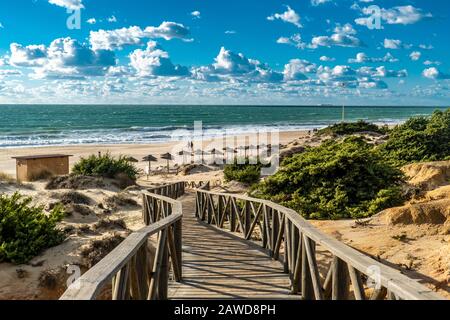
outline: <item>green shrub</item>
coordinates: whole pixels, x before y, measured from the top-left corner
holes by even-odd
[[[263,166],[258,160],[256,164],[250,164],[250,159],[246,157],[245,161],[240,161],[239,163],[236,159],[233,164],[229,164],[225,165],[224,170],[224,177],[226,181],[235,181],[247,184],[253,184],[259,181],[261,177],[261,170]]]
[[[450,109],[443,111],[435,111],[430,118],[420,117],[411,118],[404,124],[393,129],[387,142],[380,146],[380,151],[387,161],[394,165],[399,166],[411,163],[429,161],[436,161],[450,159]]]
[[[341,142],[328,141],[318,147],[308,149],[304,153],[295,155],[285,160],[276,174],[258,184],[254,189],[253,194],[291,208],[295,210],[306,218],[319,219],[359,218],[370,216],[386,208],[402,204],[404,200],[400,186],[403,180],[403,175],[400,170],[388,164],[374,148],[360,137],[350,137]]]
[[[108,153],[103,155],[92,155],[86,158],[81,158],[78,163],[75,164],[73,168],[73,173],[77,175],[92,176],[97,176],[114,179],[123,175],[130,179],[134,181],[136,180],[139,173],[139,170],[130,161],[128,157],[121,156],[117,159],[113,157]]]
[[[22,197],[18,192],[11,196],[4,195],[0,195],[0,262],[25,263],[37,255],[43,250],[61,243],[64,238],[63,233],[56,228],[57,222],[61,221],[64,214],[60,206],[56,207],[48,214],[43,211],[43,207],[31,205],[32,198],[26,197]]]
[[[373,132],[383,134],[387,133],[389,129],[386,126],[380,127],[374,124],[370,123],[361,120],[357,122],[341,123],[335,124],[326,128],[319,130],[318,135],[349,135],[357,133],[368,132]]]

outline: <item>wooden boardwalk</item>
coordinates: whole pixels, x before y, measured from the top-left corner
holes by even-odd
[[[259,246],[243,239],[237,235],[223,231],[199,221],[194,215],[195,211],[195,197],[194,193],[189,192],[184,196],[178,199],[183,203],[183,281],[179,283],[169,282],[169,299],[299,299],[299,296],[291,295],[289,291],[290,286],[289,275],[284,273],[282,264],[270,258],[265,250]]]

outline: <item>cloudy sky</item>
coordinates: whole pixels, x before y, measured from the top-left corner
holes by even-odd
[[[447,105],[450,97],[449,30],[450,1],[445,0],[228,0],[224,2],[208,0],[5,0],[0,2],[0,103],[111,103],[156,104],[162,103],[191,104],[290,104]]]

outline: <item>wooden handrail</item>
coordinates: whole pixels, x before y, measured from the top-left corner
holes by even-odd
[[[143,218],[147,226],[133,233],[103,259],[70,286],[62,296],[60,300],[93,300],[98,298],[107,287],[108,283],[112,283],[111,295],[113,300],[142,300],[167,299],[169,271],[173,272],[175,280],[179,282],[182,278],[182,207],[181,202],[173,200],[184,194],[184,183],[176,183],[169,185],[155,188],[143,193]],[[150,265],[150,254],[148,244],[149,237],[158,234],[158,242],[152,265]]]
[[[332,299],[337,300],[353,298],[359,300],[370,299],[439,300],[444,298],[395,269],[385,265],[331,237],[320,231],[303,218],[295,211],[266,200],[257,199],[246,196],[223,193],[211,192],[202,188],[196,190],[196,216],[200,219],[219,228],[227,228],[233,232],[240,232],[244,238],[248,240],[255,238],[261,241],[263,248],[267,249],[270,255],[284,264],[285,272],[290,275],[291,283],[291,290],[293,294],[301,294],[304,299]],[[316,245],[333,255],[327,272],[321,276],[317,263],[317,254]],[[369,288],[368,279],[375,279],[373,288]],[[283,246],[284,256],[280,255]]]

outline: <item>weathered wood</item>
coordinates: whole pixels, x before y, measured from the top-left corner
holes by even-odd
[[[348,269],[353,288],[354,295],[356,300],[365,300],[365,294],[361,276],[358,270],[354,269],[351,265],[348,265]]]
[[[387,290],[385,287],[381,287],[379,288],[375,288],[373,291],[372,295],[370,296],[370,300],[384,300],[387,294]]]
[[[332,292],[332,300],[347,300],[349,293],[349,283],[348,270],[345,262],[338,257],[333,257],[333,269]]]
[[[275,244],[274,251],[274,258],[275,260],[279,260],[280,258],[280,250],[283,239],[285,227],[284,229],[284,216],[282,213],[278,213],[278,217],[279,222],[278,225],[278,231]]]
[[[168,291],[169,269],[169,260],[168,239],[168,235],[170,231],[170,228],[168,228],[162,232],[166,233],[166,238],[164,242],[164,246],[161,263],[158,267],[159,269],[158,281],[157,282],[158,288],[157,292],[158,300],[168,300]],[[176,257],[175,252],[173,257]]]
[[[320,275],[318,269],[316,260],[315,251],[312,244],[310,239],[304,235],[303,236],[302,241],[304,245],[308,262],[311,280],[316,300],[323,300],[323,294],[321,285],[320,280]]]
[[[154,265],[152,271],[152,277],[150,281],[149,291],[148,295],[147,300],[155,300],[157,294],[158,284],[160,280],[160,276],[162,272],[162,268],[164,261],[165,255],[166,243],[167,231],[163,229],[160,233],[158,240],[158,244],[156,252],[155,257]]]
[[[112,293],[112,300],[124,300],[126,297],[127,293],[128,277],[129,269],[129,265],[127,264],[118,272],[114,279],[113,289],[114,287],[114,289]]]
[[[289,272],[293,291],[300,285],[302,296],[306,299],[328,298],[330,290],[332,299],[348,299],[350,283],[357,298],[365,298],[361,282],[361,274],[368,276],[367,272],[373,266],[379,270],[380,289],[374,291],[370,298],[384,299],[389,292],[389,298],[422,300],[442,298],[430,289],[424,287],[416,281],[358,251],[319,231],[294,211],[269,201],[251,198],[243,195],[233,195],[209,191],[209,181],[196,190],[196,205],[192,207],[199,218],[221,227],[228,217],[231,231],[240,231],[243,238],[251,237],[257,224],[261,227],[263,245],[278,257],[279,248],[284,240],[285,262],[285,270]],[[143,206],[145,213],[143,217],[145,223],[156,222],[132,234],[103,260],[79,279],[67,290],[61,299],[94,299],[104,286],[115,276],[114,289],[117,297],[129,298],[130,292],[133,298],[139,296],[140,289],[135,285],[136,280],[133,274],[126,278],[131,285],[120,284],[121,274],[126,268],[137,269],[137,253],[151,235],[156,233],[167,234],[174,224],[181,220],[182,214],[181,203],[172,199],[183,193],[185,183],[157,189],[148,194]],[[320,285],[320,277],[318,273],[314,243],[334,257],[332,265],[326,277],[323,288]],[[161,269],[168,269],[159,265],[151,275],[150,287],[147,291],[147,297],[154,298],[158,296],[164,298],[167,287],[160,278]],[[161,243],[160,253],[156,256],[155,263],[161,260],[160,255],[167,255],[173,251],[174,260],[178,260],[180,243],[176,244],[176,234],[169,245],[173,248],[165,250],[168,241]],[[262,226],[255,208],[257,203],[262,209]],[[229,204],[229,215],[223,207],[224,198]],[[197,243],[207,248],[212,239]],[[243,204],[242,209],[238,208],[237,201]],[[232,267],[222,263],[222,267]],[[209,259],[206,253],[202,258]],[[221,252],[225,257],[228,252]],[[257,264],[248,269],[253,270]],[[206,209],[209,201],[210,207]]]
[[[306,248],[306,244],[302,237],[300,237],[301,241],[301,294],[304,300],[310,300],[314,299],[314,294],[311,273],[312,275],[312,270],[310,269],[307,252]]]
[[[169,253],[172,264],[172,270],[174,274],[175,281],[180,282],[181,280],[180,272],[181,268],[180,264],[179,257],[175,243],[175,241],[174,232],[172,228],[168,228],[168,245]]]
[[[333,270],[333,262],[331,263],[326,275],[323,286],[324,294],[324,299],[326,300],[330,300],[332,296],[332,288]]]
[[[292,255],[293,259],[295,259],[292,264],[293,266],[293,271],[292,292],[293,294],[297,294],[301,289],[302,283],[302,245],[301,241],[295,243],[295,247],[291,248]],[[295,252],[295,255],[292,253]]]

